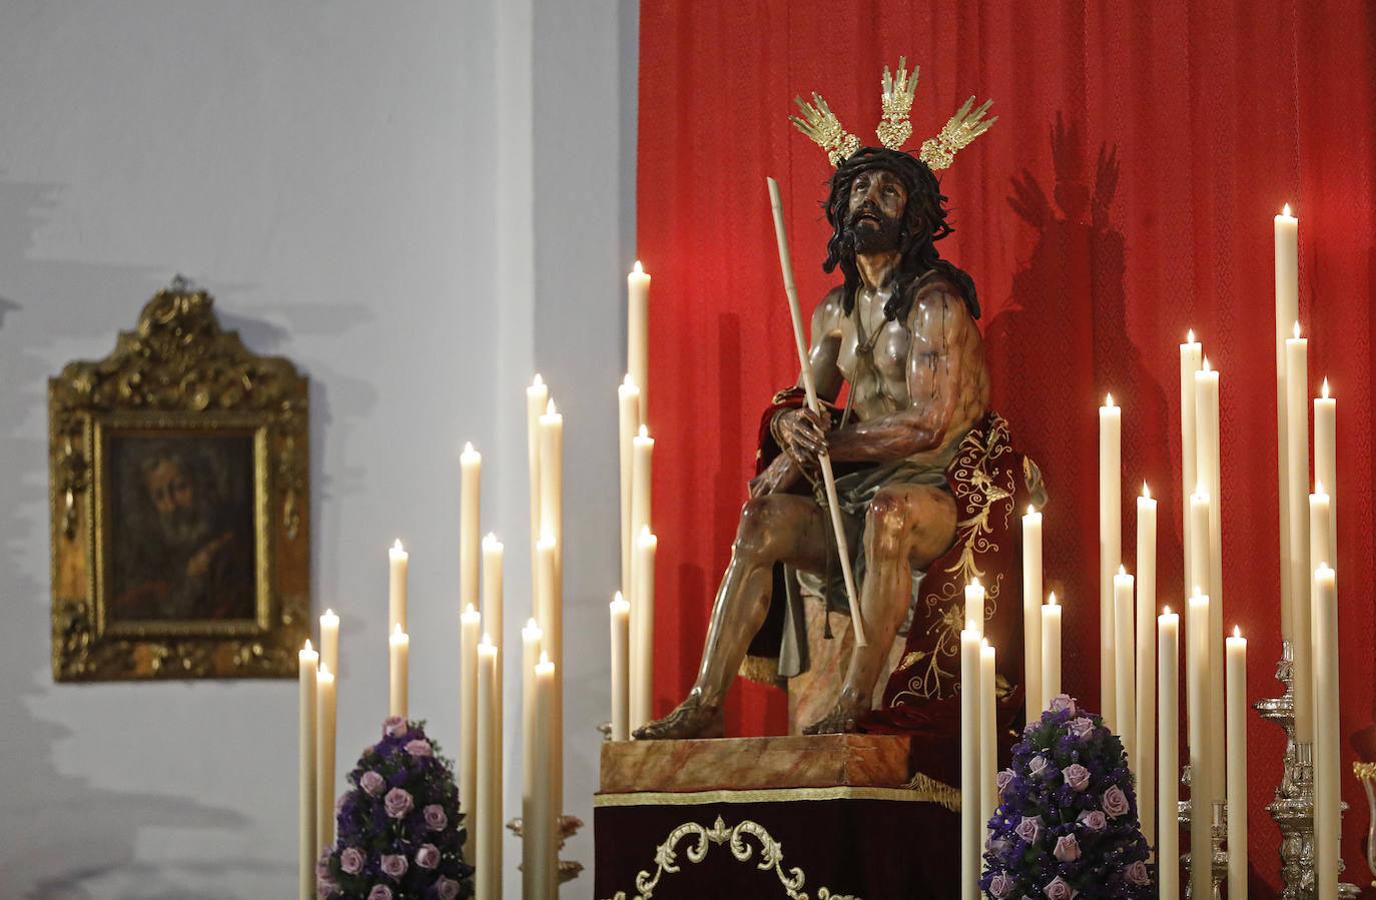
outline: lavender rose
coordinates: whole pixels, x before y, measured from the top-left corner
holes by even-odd
[[[373,886],[367,897],[367,900],[393,900],[393,893],[390,888],[384,885],[378,884]]]
[[[442,806],[438,804],[430,804],[423,808],[423,815],[427,828],[432,831],[443,831],[448,823],[447,816]]]
[[[990,883],[989,891],[992,896],[1001,900],[1009,895],[1015,887],[1016,883],[1014,879],[1005,873],[1000,872],[994,876]]]
[[[455,881],[442,876],[435,882],[435,889],[440,900],[456,900],[459,893],[459,883]]]
[[[427,843],[422,845],[416,852],[416,864],[422,868],[429,869],[434,869],[439,865],[440,859],[440,852],[435,845]]]
[[[1146,885],[1150,883],[1150,877],[1146,865],[1143,861],[1139,860],[1133,862],[1125,868],[1124,873],[1126,880],[1130,883],[1137,885]]]
[[[394,879],[400,880],[405,874],[409,867],[408,861],[404,855],[398,854],[389,854],[381,856],[381,868],[384,873]]]
[[[338,893],[339,889],[337,884],[327,877],[322,877],[317,880],[317,896],[318,900],[326,900]]]
[[[1041,816],[1033,817],[1023,816],[1014,830],[1017,837],[1029,844],[1034,844],[1039,841],[1043,827]]]
[[[1115,818],[1126,814],[1129,810],[1129,802],[1124,792],[1116,784],[1104,792],[1102,800],[1103,809],[1107,816]]]
[[[432,747],[428,740],[416,739],[407,743],[404,748],[408,754],[414,757],[429,757],[433,756]]]
[[[1092,720],[1084,716],[1080,716],[1071,720],[1067,724],[1068,731],[1078,739],[1082,740],[1088,736],[1093,732],[1094,726]]]
[[[1040,777],[1048,765],[1048,760],[1040,754],[1033,757],[1029,762],[1029,771],[1031,775]]]
[[[1059,876],[1047,884],[1043,891],[1048,900],[1070,900],[1078,893],[1066,882]]]
[[[364,854],[358,848],[352,847],[347,847],[340,853],[340,866],[341,870],[350,875],[356,875],[361,871],[365,860]]]
[[[1098,810],[1088,810],[1081,813],[1078,819],[1079,823],[1088,830],[1093,831],[1103,831],[1107,826],[1107,821],[1103,812]]]
[[[1090,771],[1079,763],[1074,763],[1064,769],[1063,773],[1067,785],[1077,792],[1083,791],[1088,787],[1090,780]]]
[[[1053,853],[1056,859],[1062,862],[1072,862],[1080,858],[1081,853],[1077,838],[1073,835],[1065,835],[1058,838]]]
[[[375,797],[380,794],[386,783],[382,775],[377,772],[372,770],[367,770],[359,778],[360,787],[369,795]]]
[[[399,819],[407,815],[413,808],[414,802],[411,794],[403,788],[397,787],[388,791],[384,798],[384,807],[387,815],[392,818]]]
[[[996,785],[997,789],[1000,794],[1005,791],[1012,782],[1015,776],[1011,769],[1004,769],[997,773],[996,778]]]
[[[1069,712],[1073,717],[1077,712],[1077,708],[1074,699],[1066,694],[1059,694],[1051,700],[1049,708],[1052,713]]]

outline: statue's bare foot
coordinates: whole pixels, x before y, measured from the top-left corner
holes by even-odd
[[[635,730],[633,737],[639,740],[714,738],[724,737],[724,717],[721,708],[702,702],[701,695],[694,692],[667,716],[649,723]]]
[[[839,700],[834,708],[826,716],[803,729],[803,734],[810,735],[848,733],[856,731],[856,720],[868,710],[868,706],[846,702],[844,698]]]

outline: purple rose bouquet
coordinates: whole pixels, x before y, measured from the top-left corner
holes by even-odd
[[[353,786],[338,800],[337,843],[323,855],[318,866],[318,897],[345,900],[455,900],[472,896],[472,867],[463,860],[465,829],[451,763],[439,755],[439,749],[424,735],[424,722],[408,722],[392,716],[384,722],[382,741],[366,749],[347,781]]]
[[[1118,898],[1134,900],[1155,897],[1154,873],[1148,864],[1149,846],[1140,829],[1132,779],[1121,740],[1105,727],[1101,718],[1079,709],[1074,699],[1060,694],[1040,719],[1029,724],[1012,751],[1012,767],[998,774],[1000,802],[990,823],[981,888],[993,900]]]

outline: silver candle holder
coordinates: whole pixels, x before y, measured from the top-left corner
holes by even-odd
[[[1285,687],[1281,697],[1257,701],[1254,706],[1262,718],[1280,725],[1287,735],[1280,780],[1273,799],[1266,808],[1279,827],[1282,836],[1280,850],[1283,883],[1282,900],[1309,900],[1316,897],[1315,844],[1314,819],[1315,806],[1312,744],[1297,742],[1295,730],[1293,680],[1293,651],[1289,641],[1283,641],[1281,658],[1276,666],[1276,678]],[[1359,891],[1355,885],[1341,882],[1338,895],[1343,898],[1357,898]],[[1340,858],[1339,872],[1344,868]],[[1340,808],[1346,810],[1345,802]]]

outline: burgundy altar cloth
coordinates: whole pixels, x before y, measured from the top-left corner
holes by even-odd
[[[957,898],[959,882],[952,878],[959,855],[959,815],[933,803],[883,799],[836,799],[750,800],[747,792],[740,792],[733,802],[709,801],[694,805],[664,805],[596,806],[594,813],[596,844],[594,895],[599,898],[636,897],[636,875],[653,878],[657,872],[656,849],[685,824],[711,830],[719,818],[727,830],[752,822],[782,847],[781,872],[793,879],[795,869],[804,877],[800,892],[812,896],[850,896],[867,898]],[[734,857],[728,843],[718,843],[689,830],[676,844],[676,873],[661,874],[652,894],[658,900],[697,900],[704,897],[782,897],[787,895],[775,868],[759,869],[761,840],[748,832],[740,837],[741,845],[753,851],[745,862]],[[700,862],[690,861],[687,852],[701,842],[707,849]],[[915,835],[922,850],[914,853]],[[831,894],[818,893],[825,886]]]

